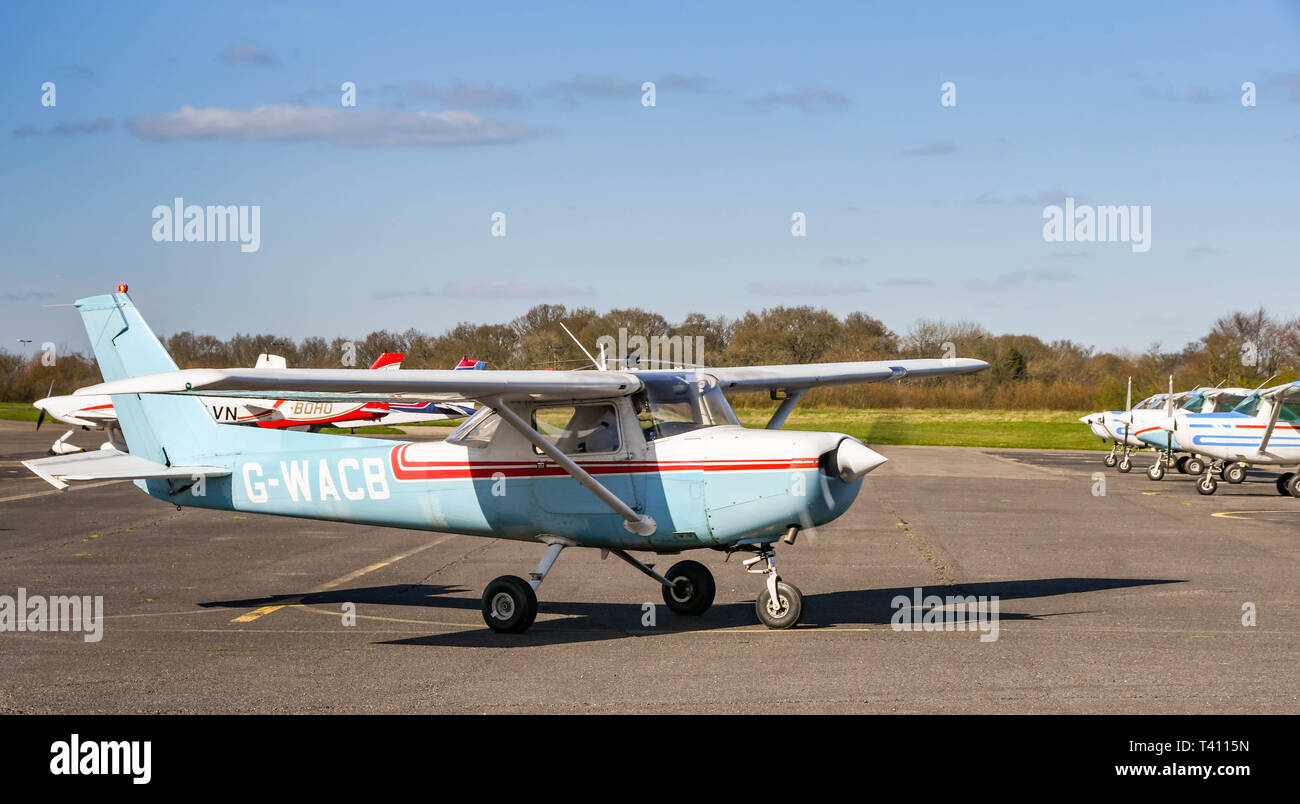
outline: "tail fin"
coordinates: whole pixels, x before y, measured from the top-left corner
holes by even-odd
[[[131,454],[168,466],[201,463],[201,458],[216,454],[218,426],[200,399],[194,397],[132,394],[112,396],[114,408]],[[80,312],[104,381],[109,382],[134,376],[177,370],[177,366],[123,291],[79,300],[75,305]]]
[[[470,360],[467,356],[463,356],[457,365],[452,368],[455,370],[484,370],[486,366],[486,362],[479,360]]]
[[[384,369],[395,370],[400,369],[404,358],[404,352],[385,352],[374,361],[370,367],[371,370],[377,370]]]

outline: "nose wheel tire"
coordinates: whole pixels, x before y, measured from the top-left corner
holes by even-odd
[[[1190,459],[1190,456],[1181,456],[1175,463],[1175,468],[1179,474],[1188,474],[1187,466]]]
[[[1103,462],[1107,468],[1112,468],[1116,466],[1118,460],[1114,454],[1109,454],[1111,455],[1107,455]]]
[[[530,584],[516,576],[501,576],[487,585],[482,598],[482,611],[485,622],[494,631],[500,633],[523,633],[534,623],[538,608],[537,598]]]
[[[1127,455],[1118,463],[1118,470],[1122,473],[1127,473],[1131,471],[1132,467],[1132,461]]]
[[[1158,462],[1148,468],[1147,473],[1148,478],[1153,481],[1159,481],[1163,479],[1166,473],[1166,471],[1162,463]]]
[[[1213,495],[1217,490],[1217,481],[1208,473],[1201,476],[1197,483],[1197,491],[1203,495]]]
[[[1223,479],[1229,483],[1234,484],[1240,484],[1246,479],[1247,473],[1247,469],[1245,465],[1238,463],[1234,463],[1223,470]]]
[[[767,627],[773,629],[786,629],[796,626],[802,617],[802,594],[795,586],[782,582],[777,582],[777,600],[773,601],[766,586],[759,595],[756,602],[756,610],[759,620]]]
[[[1200,475],[1204,473],[1205,469],[1205,464],[1200,458],[1190,457],[1184,466],[1186,473],[1192,475]]]
[[[695,561],[688,560],[675,563],[663,576],[674,583],[672,587],[662,586],[664,603],[676,614],[686,616],[700,615],[709,609],[715,597],[716,587],[713,577],[705,566]]]

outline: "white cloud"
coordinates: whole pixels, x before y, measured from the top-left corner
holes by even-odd
[[[532,299],[562,296],[589,296],[594,294],[590,288],[583,290],[561,285],[544,283],[517,282],[505,280],[486,280],[484,281],[462,281],[449,283],[436,290],[426,288],[411,290],[385,290],[373,294],[373,299],[390,299],[408,297],[439,298],[527,298]]]
[[[826,88],[818,84],[811,84],[790,92],[766,94],[755,103],[762,106],[771,107],[792,106],[804,113],[809,113],[842,108],[852,105],[851,101],[844,93]]]
[[[748,287],[749,292],[758,295],[766,295],[786,297],[793,296],[832,296],[858,294],[866,292],[868,287],[858,282],[814,284],[789,284],[781,282],[753,282]]]
[[[950,139],[945,138],[917,144],[913,147],[902,152],[904,156],[933,156],[954,154],[959,151],[958,146]]]
[[[254,64],[260,66],[271,66],[279,63],[278,57],[274,54],[248,42],[241,42],[225,49],[218,54],[217,59],[222,62],[234,64],[241,63]]]
[[[480,117],[467,111],[406,112],[318,107],[281,104],[264,106],[247,111],[216,107],[198,108],[184,105],[179,111],[155,116],[137,116],[127,120],[127,126],[136,136],[153,141],[177,141],[206,140],[281,142],[324,141],[339,145],[358,147],[428,147],[512,143],[536,136],[528,124]]]

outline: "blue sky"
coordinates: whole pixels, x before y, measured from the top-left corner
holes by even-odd
[[[126,283],[155,331],[351,336],[382,328],[439,332],[459,321],[503,322],[540,302],[653,309],[675,320],[692,311],[731,316],[776,304],[813,304],[840,314],[862,309],[902,333],[918,317],[974,320],[992,330],[1070,339],[1103,349],[1183,346],[1225,312],[1264,305],[1277,315],[1300,316],[1300,296],[1290,291],[1300,260],[1300,2],[1048,4],[506,4],[230,4],[161,9],[155,4],[12,4],[0,37],[0,336],[86,348],[79,321],[64,303]],[[151,210],[179,196],[191,204],[260,204],[261,248],[246,254],[234,243],[155,243]],[[1069,195],[1084,204],[1151,205],[1151,250],[1135,254],[1126,243],[1044,242],[1043,208]],[[491,214],[506,213],[507,237],[491,237]],[[339,104],[344,81],[357,86],[357,107]],[[941,106],[941,83],[956,84],[956,107]],[[657,83],[655,107],[640,103],[643,81]],[[807,237],[790,235],[794,212],[806,214]],[[41,106],[43,82],[56,84],[57,105]],[[1245,81],[1257,85],[1257,106],[1240,103]]]

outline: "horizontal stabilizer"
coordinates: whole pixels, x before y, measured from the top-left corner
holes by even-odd
[[[23,461],[23,465],[59,490],[68,489],[68,481],[79,481],[133,479],[197,479],[201,477],[217,477],[231,475],[229,467],[203,466],[168,466],[134,455],[110,448],[95,451]]]

